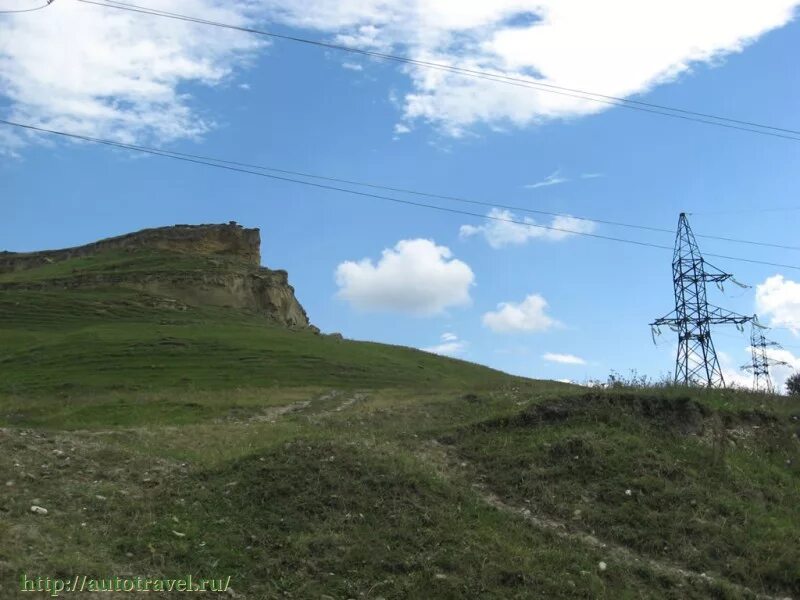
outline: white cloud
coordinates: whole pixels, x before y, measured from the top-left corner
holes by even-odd
[[[410,132],[411,130],[408,126],[402,123],[397,123],[394,127],[394,133],[399,135],[400,134],[404,134]]]
[[[459,339],[455,334],[450,333],[446,333],[441,336],[441,343],[430,347],[423,348],[424,351],[447,356],[454,356],[462,354],[466,348],[467,343]]]
[[[586,361],[582,358],[571,354],[549,353],[545,353],[542,357],[545,361],[560,363],[560,364],[577,365],[585,365]]]
[[[717,65],[725,55],[741,51],[765,33],[789,23],[800,0],[673,0],[588,2],[584,0],[495,0],[489,3],[446,0],[162,0],[148,3],[156,8],[244,26],[267,21],[314,31],[310,36],[364,49],[398,53],[417,60],[505,74],[535,82],[587,90],[620,97],[634,96],[689,72],[696,64]],[[222,114],[206,113],[187,92],[189,84],[217,85],[250,60],[266,40],[245,33],[61,0],[34,14],[4,15],[0,18],[0,93],[6,118],[127,142],[197,137],[210,129]],[[403,123],[428,122],[450,136],[461,136],[473,126],[487,123],[493,131],[601,112],[610,106],[578,98],[457,75],[451,72],[407,64],[401,67],[411,83],[399,102]],[[9,8],[30,7],[28,2],[13,0]]]
[[[470,302],[469,290],[474,282],[474,274],[467,264],[452,257],[452,252],[446,247],[436,245],[433,241],[425,239],[413,239],[399,241],[394,248],[383,250],[381,257],[375,264],[368,258],[340,263],[334,275],[339,289],[338,295],[359,309],[393,311],[421,315],[431,315],[440,313],[449,307],[464,305]]]
[[[776,393],[786,393],[785,384],[789,376],[800,369],[800,358],[789,351],[781,348],[767,348],[767,357],[773,361],[787,364],[775,364],[769,367],[770,376]],[[752,389],[754,381],[752,373],[741,369],[728,353],[717,351],[722,372],[726,385]],[[743,350],[741,364],[749,365],[751,361],[751,348],[747,347]]]
[[[641,93],[691,71],[693,65],[719,65],[723,56],[741,51],[764,33],[790,22],[798,0],[706,0],[700,3],[693,0],[608,0],[600,3],[583,0],[495,0],[491,2],[440,0],[260,0],[276,20],[334,35],[336,40],[368,49],[390,49],[415,59],[490,72],[499,72],[531,81],[623,97]],[[456,137],[475,124],[485,123],[495,128],[531,125],[549,120],[584,115],[608,109],[607,105],[582,99],[456,75],[450,72],[409,65],[404,67],[413,88],[402,98],[404,119],[428,121]]]
[[[604,173],[584,173],[580,175],[581,180],[582,179],[592,179],[604,177]]]
[[[461,225],[459,232],[460,237],[464,238],[481,234],[492,248],[499,248],[509,245],[520,245],[534,239],[549,241],[560,241],[579,233],[592,233],[596,227],[594,222],[575,218],[570,216],[558,216],[553,218],[549,224],[544,225],[529,217],[520,218],[507,209],[492,208],[487,215],[491,221],[481,226]]]
[[[507,302],[499,302],[497,311],[491,311],[484,314],[482,320],[484,325],[496,333],[506,333],[537,332],[545,331],[561,324],[546,313],[548,303],[540,294],[530,294],[521,303]]]
[[[791,330],[794,335],[800,335],[800,283],[786,279],[781,275],[775,275],[768,278],[756,287],[756,309],[758,315],[769,318],[771,326],[786,327]]]
[[[343,62],[342,67],[349,70],[357,71],[361,71],[363,70],[363,66],[362,65],[358,63],[348,62]]]
[[[71,2],[55,2],[47,8],[32,14],[0,15],[0,97],[7,106],[0,111],[8,119],[91,136],[111,138],[122,142],[164,141],[201,135],[213,126],[213,115],[203,116],[187,88],[188,83],[215,86],[227,80],[237,66],[245,64],[266,41],[232,31]],[[203,15],[204,18],[240,25],[252,24],[253,15],[247,3],[229,4],[211,0],[163,0],[158,3],[158,9]]]
[[[546,177],[542,180],[538,182],[532,184],[528,184],[523,187],[530,189],[534,189],[556,185],[569,181],[568,179],[560,175],[560,171],[556,169],[556,171]]]

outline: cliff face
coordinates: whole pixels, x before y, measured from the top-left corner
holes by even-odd
[[[27,253],[0,252],[0,293],[5,289],[81,289],[117,287],[137,290],[158,298],[167,298],[189,306],[224,306],[253,311],[264,315],[274,322],[287,327],[316,329],[309,321],[305,311],[296,298],[286,271],[269,269],[260,266],[260,233],[258,229],[246,229],[232,222],[224,225],[180,225],[140,231],[73,248]],[[119,262],[104,262],[101,267],[89,266],[77,259],[100,256],[113,251],[120,257]],[[153,252],[157,255],[157,267],[152,266]],[[149,262],[139,261],[138,256],[146,256]]]

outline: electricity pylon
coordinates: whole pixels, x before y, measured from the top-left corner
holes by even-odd
[[[758,322],[757,316],[754,315],[751,322],[751,333],[750,346],[752,359],[751,364],[743,365],[741,369],[753,372],[753,389],[756,391],[762,391],[771,394],[775,393],[769,370],[770,366],[786,365],[789,363],[768,357],[767,348],[771,348],[780,349],[780,345],[775,342],[769,341],[765,338],[763,331],[766,328]]]
[[[675,383],[685,385],[704,385],[710,387],[724,387],[724,380],[711,336],[711,324],[735,324],[739,327],[752,319],[709,304],[706,297],[706,282],[713,282],[720,286],[726,280],[734,281],[731,274],[725,273],[704,261],[685,213],[680,213],[672,265],[675,302],[675,309],[667,315],[656,320],[650,325],[660,334],[659,326],[666,325],[678,333],[678,348],[675,366]]]

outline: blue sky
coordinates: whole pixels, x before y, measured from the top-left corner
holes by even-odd
[[[284,42],[261,46],[250,36],[191,25],[154,25],[155,17],[105,14],[111,10],[65,2],[30,15],[0,18],[0,116],[52,128],[276,167],[573,215],[674,229],[680,211],[687,211],[696,233],[797,245],[797,211],[763,211],[767,208],[798,206],[800,147],[796,142],[559,98],[489,82],[462,84],[455,75],[428,82],[425,72]],[[262,230],[263,265],[286,270],[314,324],[350,337],[439,350],[528,377],[581,380],[634,369],[656,377],[673,368],[675,339],[667,330],[654,347],[648,323],[672,310],[671,252],[578,236],[519,238],[521,230],[495,231],[494,247],[479,228],[492,226],[478,218],[426,210],[94,146],[19,135],[0,130],[0,249],[23,251],[74,245],[146,227],[234,220]],[[791,19],[793,2],[732,5],[728,30],[706,32],[712,16],[687,9],[672,31],[652,48],[635,47],[652,23],[633,13],[630,24],[608,23],[633,62],[581,71],[571,56],[587,49],[569,14],[549,13],[532,19],[524,1],[506,2],[497,15],[463,15],[456,4],[441,2],[439,20],[405,14],[391,2],[358,4],[342,15],[346,3],[302,2],[317,18],[298,15],[277,0],[263,1],[256,14],[200,0],[174,3],[174,10],[381,50],[420,56],[425,52],[470,65],[491,40],[493,57],[506,67],[568,86],[796,129],[800,83],[793,57],[800,55],[800,23]],[[784,358],[800,368],[800,271],[718,259],[708,260],[754,288],[709,289],[712,302],[776,325],[769,336],[785,345]],[[800,266],[800,252],[700,239],[703,251]],[[747,336],[730,327],[714,338],[730,378],[748,359]],[[44,35],[80,18],[92,43],[66,57],[61,41]],[[427,23],[437,39],[409,42],[377,15],[393,10],[411,25]],[[594,233],[672,246],[673,235],[596,225]],[[524,62],[539,47],[564,55],[563,60]],[[152,34],[155,48],[172,47],[168,55],[125,43]],[[107,49],[118,48],[121,65],[102,60],[104,72],[92,68]],[[485,215],[489,208],[408,197]],[[554,46],[539,30],[542,22],[559,34]],[[607,12],[618,18],[629,6],[610,1]],[[547,217],[516,213],[547,225]]]

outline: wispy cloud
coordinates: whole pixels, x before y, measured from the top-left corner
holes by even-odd
[[[403,0],[192,0],[192,14],[245,27],[265,20],[314,32],[318,36],[360,49],[386,51],[462,68],[501,72],[536,83],[577,88],[622,97],[645,92],[691,71],[696,64],[719,65],[724,56],[742,51],[765,33],[791,22],[800,0],[764,0],[757,2],[710,0],[567,2],[560,0],[497,0],[490,2]],[[33,15],[4,15],[0,22],[0,112],[13,119],[126,142],[198,137],[214,127],[214,114],[206,113],[189,91],[196,85],[215,86],[229,79],[264,47],[264,40],[237,32],[87,6],[72,2],[57,2]],[[447,136],[462,137],[473,127],[484,123],[494,130],[509,130],[609,110],[608,105],[527,87],[516,87],[416,65],[405,65],[402,72],[409,80],[409,88],[396,103],[404,124],[429,123]],[[159,9],[187,12],[185,0],[159,0]],[[561,183],[558,174],[530,187]],[[17,0],[11,8],[24,7],[25,1]],[[592,48],[591,52],[576,52],[575,48]]]
[[[538,182],[530,184],[526,184],[524,187],[528,189],[534,189],[556,185],[569,181],[569,179],[560,175],[560,170],[556,170],[542,180]]]
[[[586,363],[585,359],[571,354],[551,353],[546,353],[541,356],[546,361],[571,365],[585,365]]]
[[[582,179],[591,179],[600,178],[606,176],[602,173],[584,173],[580,175],[581,180]]]
[[[362,65],[358,63],[348,62],[343,62],[342,65],[343,68],[354,71],[360,71],[364,70]]]
[[[491,220],[483,225],[462,225],[459,230],[459,235],[462,239],[478,235],[482,235],[492,248],[499,248],[510,245],[522,245],[531,240],[539,240],[553,242],[561,241],[580,233],[592,233],[596,227],[594,222],[566,215],[554,217],[548,224],[542,224],[529,217],[520,218],[509,210],[496,208],[492,208],[487,215]]]
[[[465,341],[459,339],[457,335],[449,332],[443,334],[440,339],[441,343],[433,346],[422,348],[424,351],[447,356],[454,356],[462,354],[465,350],[467,345]]]

